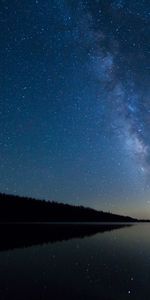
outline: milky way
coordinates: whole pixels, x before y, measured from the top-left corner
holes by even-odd
[[[149,85],[150,25],[149,6],[148,1],[130,1],[126,0],[106,1],[73,1],[65,0],[57,1],[37,0],[27,1],[7,0],[2,2],[0,18],[1,32],[0,38],[1,48],[0,56],[1,72],[1,107],[0,112],[1,118],[0,149],[1,153],[0,162],[0,179],[2,192],[17,194],[91,206],[101,209],[130,214],[134,216],[149,216],[150,178],[150,114]]]
[[[135,7],[138,9],[142,4],[137,3],[129,8],[130,5],[128,1],[114,1],[110,6],[112,10],[112,15],[119,14],[123,19],[122,25],[120,20],[120,25],[113,28],[113,32],[103,31],[103,27],[101,24],[101,17],[102,9],[98,10],[99,17],[95,20],[95,15],[83,12],[82,20],[86,17],[87,24],[83,23],[82,26],[82,31],[86,30],[86,42],[84,39],[84,44],[87,43],[89,50],[89,56],[92,66],[89,67],[93,70],[100,85],[100,88],[104,88],[106,92],[105,99],[106,105],[111,105],[112,114],[111,125],[113,127],[116,134],[123,138],[123,143],[125,148],[137,163],[137,167],[143,172],[149,173],[150,169],[149,163],[150,148],[149,150],[150,140],[147,134],[150,123],[150,107],[148,98],[149,92],[148,77],[148,64],[145,69],[146,61],[149,62],[148,57],[149,53],[148,48],[148,24],[146,11],[135,12]],[[143,86],[141,82],[142,78],[137,78],[136,69],[145,75],[146,79]],[[143,26],[139,32],[138,30],[140,22],[145,28],[145,37],[142,36],[143,32]],[[118,38],[119,32],[120,33],[127,34],[127,38]],[[134,18],[135,22],[131,26],[129,21]],[[123,46],[127,48],[123,54]],[[109,24],[113,24],[113,20],[111,19]],[[121,29],[126,23],[124,30]],[[95,26],[96,22],[100,23],[96,26]],[[138,83],[140,83],[141,87],[138,87]],[[99,2],[98,1],[97,10],[99,6]],[[121,64],[123,60],[124,65]]]

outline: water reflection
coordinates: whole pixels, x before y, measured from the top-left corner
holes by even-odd
[[[120,229],[118,227],[114,228],[107,227],[107,230],[103,227],[92,228],[93,232],[86,231],[78,231],[78,227],[73,232],[70,240],[68,235],[64,237],[61,234],[61,239],[69,239],[66,241],[60,241],[51,237],[47,242],[54,242],[21,249],[9,250],[0,252],[0,299],[13,299],[17,300],[36,299],[47,299],[57,300],[61,299],[70,300],[78,299],[85,300],[93,299],[110,300],[122,300],[131,299],[136,300],[149,299],[150,287],[149,289],[150,271],[150,241],[149,236],[150,228],[150,224],[138,224],[133,226],[124,227]],[[81,236],[85,238],[79,238],[79,232]],[[36,232],[35,227],[32,233]],[[42,238],[42,230],[40,235]],[[50,229],[47,229],[47,234]]]
[[[54,243],[58,241],[62,241],[71,239],[76,238],[82,238],[94,235],[98,233],[104,233],[104,232],[122,228],[128,226],[133,226],[130,224],[95,224],[86,223],[80,224],[82,223],[62,224],[52,224],[48,223],[42,224],[38,223],[34,224],[29,223],[27,224],[23,224],[0,224],[0,236],[1,240],[0,247],[0,251],[12,249],[17,248],[22,248],[40,244],[49,243]]]

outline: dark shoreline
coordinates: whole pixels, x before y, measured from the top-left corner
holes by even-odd
[[[121,222],[125,223],[128,222],[136,222],[140,220],[127,216],[120,215],[109,212],[105,212],[96,210],[92,208],[74,205],[67,204],[34,199],[30,198],[22,197],[12,195],[0,194],[0,222],[7,223],[22,223],[31,222],[29,223],[35,222],[46,223],[50,221],[53,222],[61,223],[65,222],[69,223],[76,222],[88,222],[92,223],[99,222],[104,222],[102,223],[108,222],[112,223]]]

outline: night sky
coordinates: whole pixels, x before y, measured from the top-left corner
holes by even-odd
[[[90,0],[0,0],[0,7],[0,89],[1,93],[0,102],[0,188],[1,192],[88,206],[98,209],[141,217],[150,217],[150,89],[149,85],[150,73],[150,19],[149,0]]]

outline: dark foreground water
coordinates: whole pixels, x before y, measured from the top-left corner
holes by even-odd
[[[122,300],[127,299],[141,300],[150,299],[150,224],[136,224],[132,226],[110,225],[88,225],[54,226],[46,225],[0,225],[1,244],[0,245],[0,300],[11,299],[17,300],[44,299],[54,300],[57,299],[67,299],[71,300],[76,299]]]

